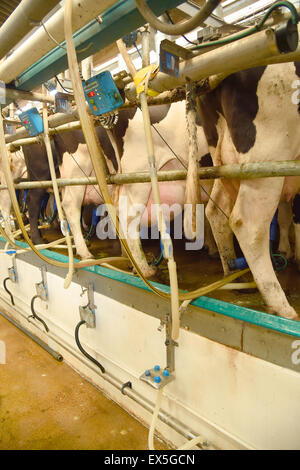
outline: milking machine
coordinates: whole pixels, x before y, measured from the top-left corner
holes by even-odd
[[[117,212],[108,189],[105,158],[96,135],[93,122],[86,109],[85,99],[92,113],[97,116],[108,115],[115,112],[124,102],[109,72],[103,72],[82,83],[80,76],[72,32],[72,0],[66,0],[65,11],[65,34],[70,73],[73,85],[74,93],[82,128],[88,148],[98,184],[109,214],[116,228],[117,233],[128,257],[140,278],[151,291],[170,302],[171,314],[164,315],[161,320],[160,331],[165,327],[166,367],[156,365],[143,373],[139,378],[157,390],[157,401],[149,434],[149,448],[153,449],[153,437],[162,399],[164,387],[175,379],[175,349],[180,329],[180,315],[182,308],[194,299],[219,288],[229,286],[233,280],[250,270],[244,269],[212,284],[189,292],[181,292],[178,288],[176,265],[173,254],[172,240],[166,229],[166,225],[161,208],[155,156],[150,124],[147,97],[157,95],[159,87],[151,86],[160,80],[158,67],[150,65],[148,56],[149,46],[147,29],[142,33],[143,53],[143,69],[137,72],[129,62],[142,111],[152,189],[157,210],[157,219],[161,242],[161,252],[167,261],[170,279],[170,294],[158,288],[145,278],[131,251],[118,219]],[[15,255],[21,252],[28,252],[31,248],[42,260],[69,270],[63,287],[69,287],[75,269],[100,264],[115,268],[107,264],[115,258],[82,261],[74,263],[70,230],[61,205],[50,142],[47,109],[44,104],[42,118],[35,107],[21,114],[20,119],[29,135],[42,137],[46,146],[52,182],[58,214],[65,235],[63,239],[44,245],[36,246],[31,242],[22,218],[9,165],[3,128],[3,119],[0,112],[0,151],[3,156],[4,170],[7,186],[20,229],[29,247],[22,250],[15,242],[14,236],[8,236],[0,225],[0,233],[15,250],[3,250],[8,254],[13,254],[13,264],[8,278],[5,279],[4,286],[14,304],[13,296],[6,287],[6,281],[18,282],[15,268]],[[193,178],[197,179],[196,167],[197,141],[196,137],[194,87],[195,72],[192,70],[191,80],[187,85],[187,123],[190,141],[189,151],[189,172],[193,172]],[[88,304],[79,308],[80,320],[75,329],[75,341],[80,351],[104,373],[105,368],[82,347],[79,337],[79,330],[84,324],[88,328],[95,328],[96,324],[93,294],[93,285],[88,284]],[[150,10],[149,23],[163,28],[167,27],[169,34],[182,34],[195,27],[208,16],[220,2],[220,0],[209,0],[194,19],[182,25],[169,25],[157,23]],[[34,307],[36,299],[48,301],[48,291],[45,268],[42,272],[43,280],[36,285],[37,294],[31,300],[31,318],[40,322],[48,333],[49,327],[37,314]],[[60,242],[65,242],[64,248],[68,248],[68,263],[58,262],[50,259],[39,251],[43,248],[58,247]],[[180,48],[177,48],[173,57],[166,55],[166,63],[170,75],[184,75],[179,65]],[[289,51],[293,46],[285,44],[286,29],[275,35],[281,51],[286,47]],[[142,15],[148,17],[149,9],[143,0],[134,0]],[[187,449],[199,443],[204,444],[203,436],[197,436],[180,449]],[[271,39],[264,38],[270,49],[266,47],[265,56],[269,53],[275,55],[274,45]],[[92,223],[88,237],[97,222],[94,212]],[[238,260],[234,260],[236,270],[240,266]],[[195,216],[193,212],[192,227],[195,223]],[[294,15],[291,24],[295,26]],[[271,227],[271,241],[274,232]],[[288,2],[280,2],[282,6]]]
[[[88,296],[88,303],[84,306],[79,306],[80,320],[76,326],[75,331],[75,340],[78,347],[84,356],[92,362],[100,369],[102,373],[105,373],[105,369],[102,364],[89,354],[83,347],[80,341],[79,334],[79,330],[83,324],[88,328],[96,328],[96,324],[95,309],[97,308],[94,302],[94,295],[93,284],[89,282],[87,289],[83,289],[81,296],[86,292]]]
[[[18,278],[16,264],[15,256],[12,256],[12,267],[8,268],[8,277],[6,277],[3,281],[3,286],[5,290],[9,295],[11,300],[11,304],[14,305],[15,305],[13,295],[6,285],[9,280],[13,283],[17,283],[18,282]],[[12,254],[15,255],[15,253],[13,252],[9,253],[8,251],[8,254]]]
[[[81,226],[82,230],[85,235],[84,237],[86,241],[90,241],[93,236],[95,235],[97,226],[99,222],[100,218],[101,217],[97,215],[97,212],[98,208],[93,208],[91,222],[89,227],[86,227],[85,223],[84,222],[83,210],[84,210],[82,206],[81,213]]]
[[[271,222],[270,227],[270,240],[269,244],[270,248],[270,254],[274,270],[279,272],[287,266],[287,261],[285,257],[281,254],[275,253],[273,252],[275,243],[277,238],[278,228],[278,210],[277,210]],[[244,269],[248,267],[248,263],[244,257],[240,257],[233,260],[228,260],[228,266],[230,270]]]
[[[48,334],[49,330],[49,329],[45,321],[36,313],[35,308],[35,302],[38,298],[39,299],[43,301],[48,301],[49,295],[46,274],[46,267],[42,265],[41,271],[42,277],[42,281],[38,283],[35,284],[36,290],[36,295],[33,296],[31,300],[31,315],[27,317],[28,322],[32,317],[35,320],[39,321],[44,327],[45,330]]]
[[[49,218],[46,213],[48,204],[50,201],[50,194],[47,192],[45,195],[41,205],[40,219],[43,220],[41,221],[50,225],[53,223],[56,218],[58,214],[56,200],[54,196],[53,198],[53,202],[52,213],[51,211]]]

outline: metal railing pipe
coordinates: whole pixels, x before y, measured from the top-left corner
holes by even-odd
[[[298,49],[294,52],[287,54],[281,54],[277,47],[275,30],[269,28],[245,38],[223,46],[216,49],[184,61],[179,64],[179,77],[175,77],[159,72],[149,83],[149,88],[158,92],[174,89],[179,86],[185,84],[187,76],[192,81],[196,81],[218,74],[228,75],[247,68],[278,60],[286,62],[299,59],[300,53]],[[135,84],[129,84],[127,95],[130,100],[135,98]]]
[[[249,179],[271,177],[300,176],[300,161],[293,161],[271,162],[260,162],[248,163],[241,165],[238,164],[207,167],[198,168],[198,178],[206,180],[211,179],[222,178]],[[108,184],[116,184],[118,185],[140,183],[151,183],[150,172],[146,172],[127,173],[111,175],[107,175],[106,180]],[[63,178],[57,179],[57,187],[97,185],[97,178],[92,176],[87,178]],[[171,171],[158,171],[157,174],[158,181],[178,181],[186,179],[187,170],[173,170]],[[14,184],[14,189],[31,189],[52,188],[52,180],[44,181],[27,181]],[[7,190],[8,186],[4,184],[0,184],[0,190]]]

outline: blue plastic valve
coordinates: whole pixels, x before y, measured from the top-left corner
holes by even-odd
[[[155,376],[154,379],[155,384],[156,383],[160,383],[161,381],[161,377],[159,376]]]
[[[159,371],[160,370],[160,366],[159,365],[155,365],[154,368],[155,371]]]

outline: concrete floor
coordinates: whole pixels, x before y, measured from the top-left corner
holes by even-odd
[[[114,450],[140,450],[147,449],[147,440],[148,430],[117,405],[103,395],[94,387],[68,366],[64,363],[59,363],[40,347],[0,315],[0,341],[4,341],[6,345],[6,364],[0,364],[0,450],[25,450],[50,449],[63,450],[67,449],[76,450],[93,450],[97,449]],[[156,449],[168,449],[161,443],[156,441]]]

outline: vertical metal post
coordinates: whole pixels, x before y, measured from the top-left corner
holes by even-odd
[[[167,366],[171,373],[175,367],[173,338],[177,339],[179,332],[179,311],[178,284],[176,268],[176,264],[173,257],[173,247],[171,238],[167,232],[166,225],[161,208],[161,204],[155,160],[154,144],[151,131],[151,122],[146,93],[144,91],[139,94],[143,117],[147,151],[152,185],[153,200],[156,205],[158,226],[164,250],[164,254],[168,261],[168,267],[170,279],[171,293],[171,310],[172,314],[167,316],[166,321],[166,341],[165,341],[167,357]],[[149,65],[150,58],[149,57],[150,48],[149,44],[150,40],[150,35],[148,29],[144,28],[142,32],[142,48],[143,66]]]
[[[171,331],[172,333],[172,317],[169,313],[166,317],[166,338],[165,342],[166,350],[166,368],[171,372],[175,371],[175,347],[177,344],[172,338]]]
[[[140,29],[142,40],[142,66],[143,68],[149,65],[150,65],[150,34],[149,25],[146,25]]]

